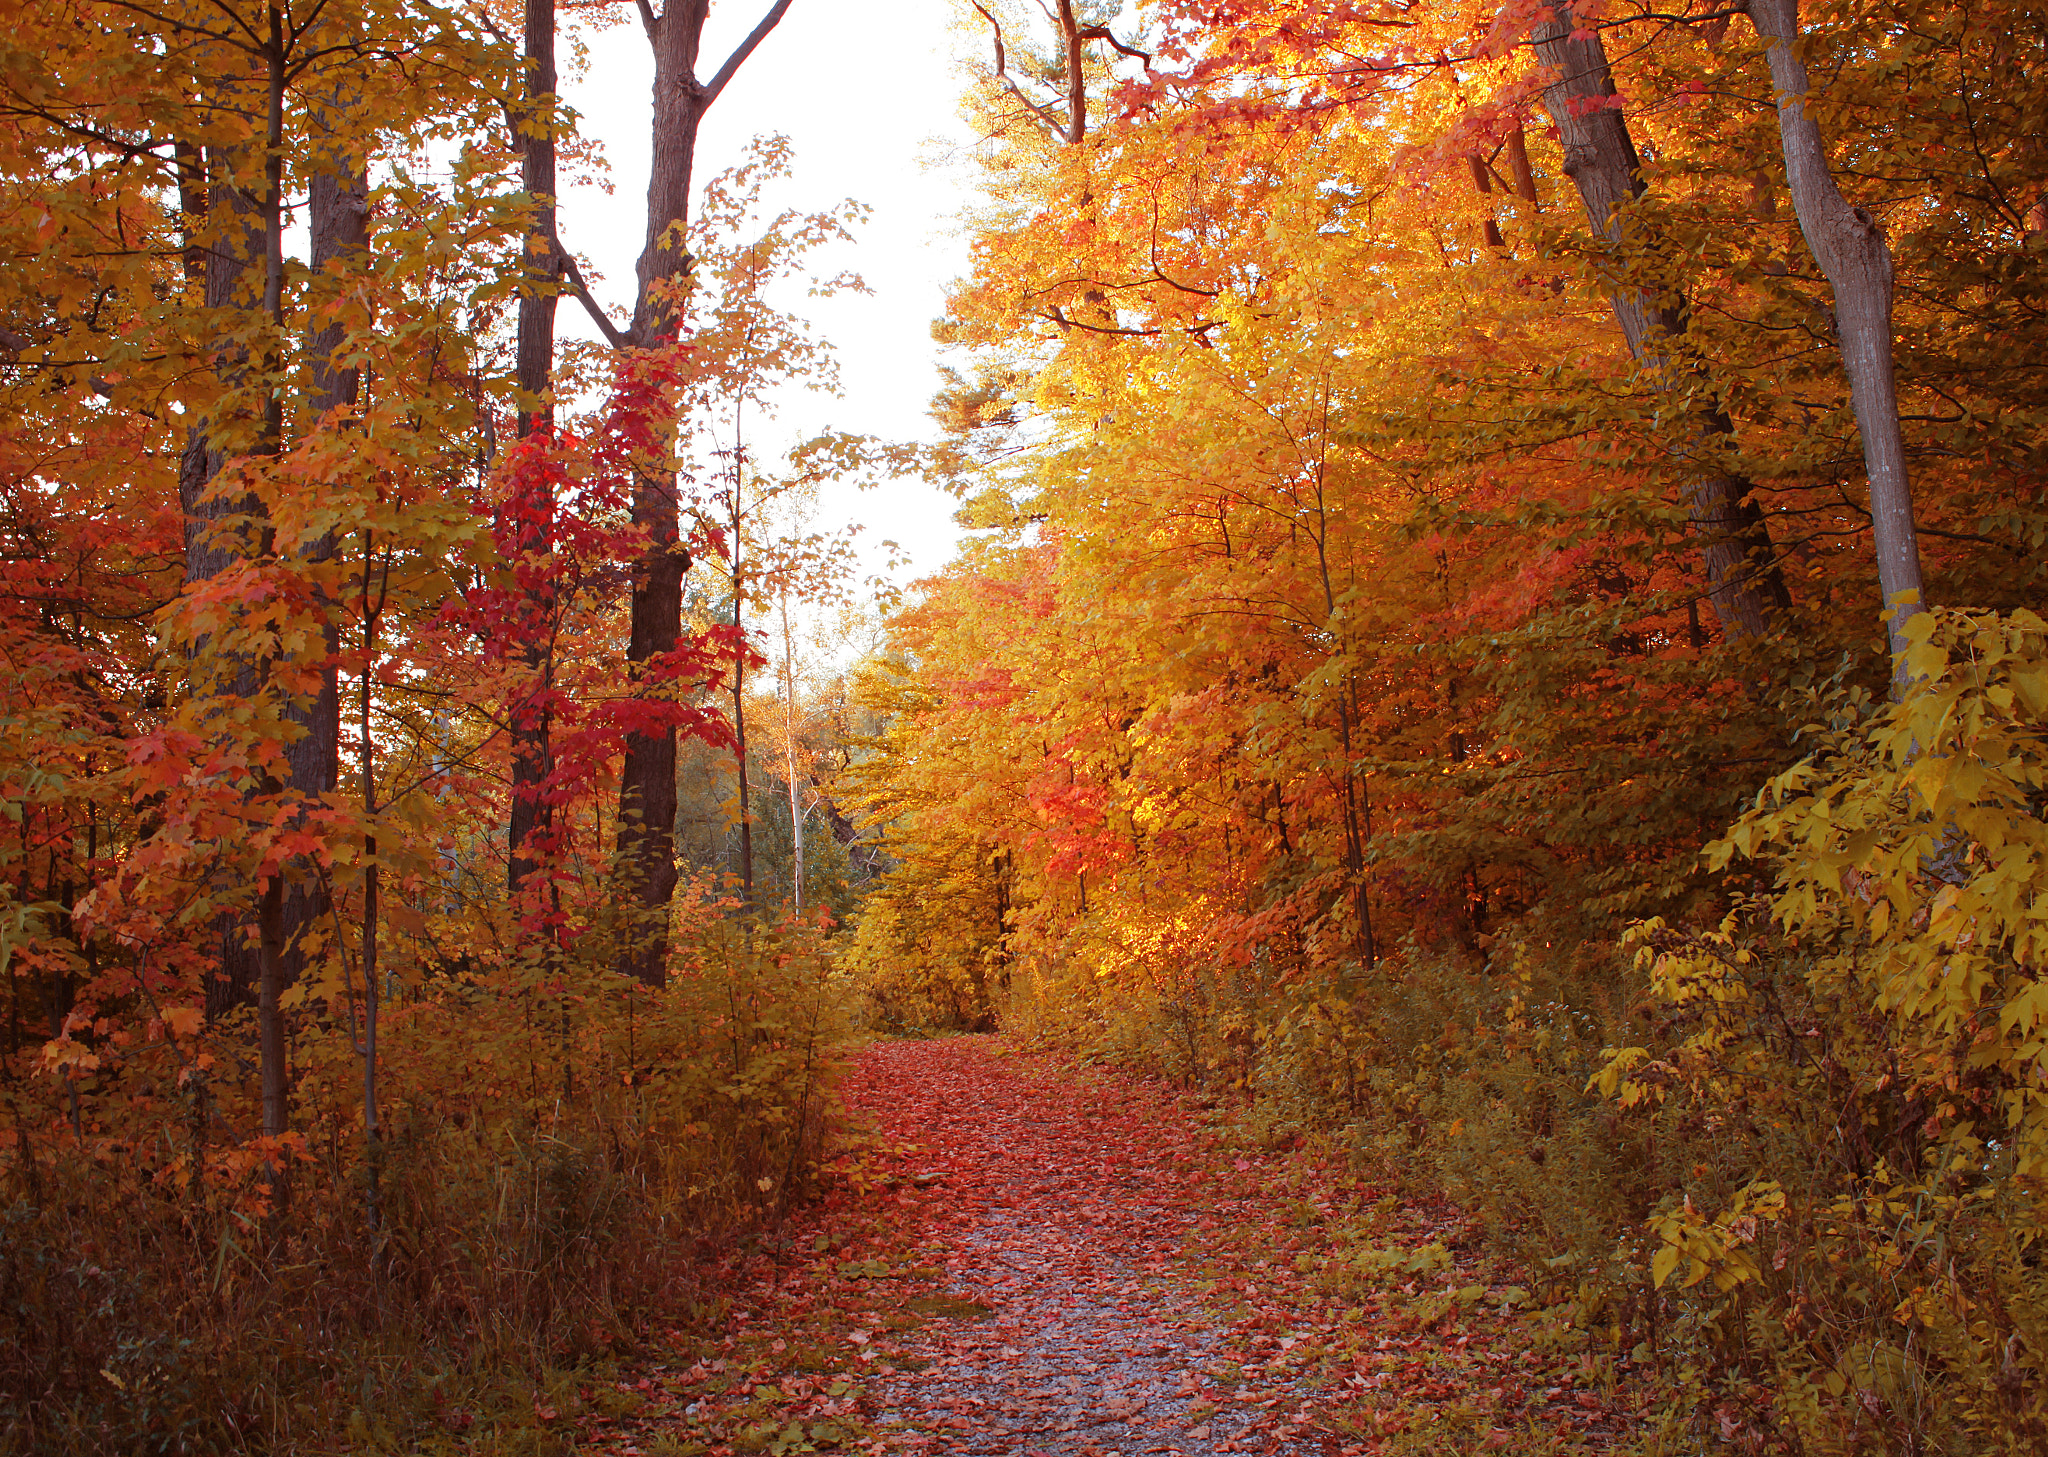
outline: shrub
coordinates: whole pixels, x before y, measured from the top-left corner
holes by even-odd
[[[40,1454],[231,1451],[417,1450],[433,1441],[525,1441],[551,1374],[630,1352],[647,1317],[675,1322],[716,1307],[706,1266],[722,1245],[770,1224],[805,1187],[827,1126],[844,1013],[819,930],[736,918],[710,907],[691,924],[669,986],[659,993],[600,969],[601,937],[553,964],[541,990],[495,976],[446,974],[405,989],[386,1011],[384,1138],[373,1152],[363,1140],[358,1071],[340,1037],[306,1038],[297,1072],[296,1137],[277,1145],[229,1140],[251,1110],[230,1027],[193,1039],[216,1065],[163,1097],[163,1071],[147,1058],[102,1061],[75,1136],[55,1078],[7,1084],[16,1139],[0,1156],[0,1450]]]

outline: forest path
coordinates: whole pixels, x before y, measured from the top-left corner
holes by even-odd
[[[1133,1454],[1311,1450],[1301,1384],[1285,1365],[1248,1377],[1199,1303],[1197,1284],[1181,1266],[1189,1238],[1205,1226],[1277,1215],[1216,1190],[1196,1152],[1205,1139],[1185,1113],[1156,1089],[1002,1052],[986,1039],[877,1046],[862,1064],[847,1095],[889,1134],[921,1144],[919,1177],[930,1185],[922,1211],[925,1236],[945,1251],[943,1301],[954,1301],[954,1320],[933,1320],[903,1343],[909,1360],[870,1388],[880,1422],[898,1424],[897,1443],[962,1453]]]
[[[1612,1401],[1580,1390],[1577,1357],[1541,1348],[1557,1322],[1521,1313],[1526,1293],[1493,1283],[1454,1209],[1416,1207],[1366,1187],[1285,1135],[1255,1146],[1237,1126],[1163,1086],[1016,1050],[991,1037],[874,1043],[859,1056],[842,1090],[851,1112],[869,1126],[835,1168],[830,1194],[787,1228],[782,1245],[728,1272],[739,1292],[727,1333],[618,1388],[640,1408],[605,1432],[584,1424],[585,1450],[682,1456],[822,1451],[1080,1457],[1209,1457],[1213,1453],[1314,1454],[1608,1450],[1631,1423]]]

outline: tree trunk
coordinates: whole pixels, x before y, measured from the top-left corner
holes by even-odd
[[[177,147],[183,239],[182,260],[187,297],[208,311],[229,305],[237,293],[248,263],[261,245],[244,226],[225,236],[216,232],[215,203],[223,204],[236,219],[248,215],[247,203],[216,178],[222,159],[186,142]],[[184,581],[188,587],[217,573],[228,558],[217,547],[215,523],[228,512],[207,490],[222,461],[207,424],[190,427],[181,457],[178,483],[185,552]],[[209,1020],[249,1000],[256,983],[256,960],[248,949],[239,918],[224,915],[215,922],[220,966],[204,987],[204,1008]]]
[[[373,1273],[382,1274],[381,1190],[382,1146],[378,1091],[380,990],[379,985],[379,904],[380,876],[377,839],[373,828],[378,812],[373,735],[371,731],[372,669],[377,646],[377,628],[382,605],[371,605],[372,554],[370,536],[365,532],[362,583],[362,631],[364,671],[360,684],[358,732],[361,803],[366,828],[363,843],[364,886],[361,919],[361,963],[365,985],[363,1035],[360,1047],[366,1164],[365,1222],[372,1241],[371,1260]]]
[[[522,152],[522,182],[536,209],[535,223],[525,242],[526,283],[519,299],[515,366],[522,399],[516,428],[521,439],[553,429],[551,392],[559,264],[556,245],[556,146],[551,127],[557,78],[555,59],[556,19],[554,0],[525,0],[526,103],[515,140]],[[510,707],[512,779],[508,840],[508,889],[515,898],[539,864],[527,843],[538,834],[545,842],[552,827],[552,810],[543,798],[543,786],[552,771],[552,592],[537,584],[525,605],[523,659],[531,675],[529,691]],[[516,547],[522,556],[550,551],[555,501],[530,498],[510,503],[520,528]]]
[[[209,157],[204,299],[210,309],[257,311],[276,338],[283,325],[282,209],[287,45],[279,12],[271,11],[266,41],[250,53],[262,64],[260,96],[249,83],[229,102],[261,102],[262,145],[219,150]],[[181,462],[179,491],[186,522],[186,588],[215,577],[235,562],[270,553],[276,546],[263,501],[252,492],[222,492],[217,480],[233,456],[275,456],[283,426],[279,358],[230,354],[213,362],[226,390],[225,403],[190,436]],[[253,955],[246,923],[234,916],[221,917],[221,972],[207,989],[206,1008],[212,1016],[250,998],[252,979],[258,1013],[262,1125],[265,1135],[281,1135],[288,1127],[290,1084],[282,1000],[286,988],[284,876],[278,872],[258,886]],[[226,697],[253,697],[272,690],[270,662],[235,654],[222,662],[219,644],[194,643],[195,659],[217,659],[202,676],[205,691]],[[268,777],[254,792],[274,796],[284,787]],[[246,190],[251,177],[261,177],[257,193]]]
[[[1617,94],[1599,33],[1572,39],[1577,22],[1568,6],[1559,5],[1552,18],[1532,27],[1533,48],[1551,74],[1543,90],[1544,103],[1564,143],[1564,170],[1575,182],[1593,230],[1619,246],[1629,243],[1626,206],[1645,192],[1640,158],[1622,113],[1608,103]],[[1751,483],[1706,465],[1686,485],[1688,515],[1699,543],[1709,596],[1729,639],[1761,638],[1774,631],[1772,618],[1787,612],[1792,602]],[[1619,287],[1609,295],[1631,354],[1669,388],[1687,387],[1696,371],[1673,360],[1662,344],[1686,332],[1686,313],[1643,288]],[[1717,405],[1694,412],[1693,429],[1700,453],[1710,453],[1733,433],[1732,422]]]
[[[737,788],[739,812],[740,854],[743,906],[748,910],[755,908],[754,873],[748,755],[748,740],[744,707],[745,632],[743,618],[744,593],[742,570],[742,522],[740,500],[742,460],[735,451],[731,520],[733,603],[735,638],[733,686],[733,713],[738,777]]]
[[[1061,31],[1065,60],[1066,97],[1068,118],[1064,141],[1071,146],[1078,146],[1085,139],[1087,127],[1087,98],[1084,68],[1084,39],[1071,0],[1059,0],[1057,19]]]
[[[685,243],[697,135],[702,119],[732,77],[786,13],[791,0],[777,0],[709,82],[698,82],[696,66],[711,0],[671,0],[659,17],[641,0],[641,16],[654,54],[653,123],[646,238],[636,270],[638,286],[629,341],[640,347],[655,347],[674,337],[691,262]],[[656,733],[628,735],[621,778],[617,859],[646,918],[625,970],[650,986],[666,983],[668,907],[675,887],[676,737],[672,727]],[[628,675],[638,681],[643,664],[675,650],[681,634],[682,581],[691,559],[681,542],[679,506],[674,471],[650,467],[635,472],[631,518],[649,543],[633,575]]]
[[[804,905],[804,818],[798,769],[798,734],[793,631],[788,610],[788,596],[786,588],[780,593],[778,602],[784,649],[784,683],[785,742],[788,795],[792,825],[792,898],[795,911],[801,916]]]
[[[275,1137],[288,1131],[290,1079],[283,1000],[286,984],[284,928],[285,879],[281,869],[264,880],[259,897],[259,1027],[264,1134]],[[284,187],[284,118],[287,77],[282,17],[274,7],[269,13],[269,42],[265,50],[266,109],[262,209],[264,256],[262,307],[274,339],[281,336],[284,317],[283,193]],[[265,390],[261,430],[253,455],[275,457],[281,446],[283,421],[280,389]],[[259,692],[272,691],[272,663],[260,659],[256,666]],[[275,551],[275,536],[266,518],[261,530],[259,548],[266,556]],[[283,362],[274,356],[262,360],[265,376],[278,380]],[[282,786],[267,777],[261,791],[274,796]],[[281,1170],[275,1186],[283,1193]]]
[[[251,495],[221,493],[214,483],[228,460],[226,444],[247,431],[225,408],[190,429],[180,464],[178,487],[184,524],[185,556],[184,583],[188,589],[209,580],[258,547],[236,518],[257,519],[262,505]],[[204,199],[203,222],[191,230],[196,240],[187,255],[200,261],[202,305],[209,311],[256,307],[261,294],[252,276],[252,264],[260,266],[268,247],[259,203],[240,188],[231,174],[238,156],[218,148],[200,162],[206,180],[190,190]],[[214,926],[219,939],[219,968],[205,988],[205,1010],[210,1019],[258,999],[261,947],[250,943],[248,922],[243,915],[222,915]],[[226,696],[247,696],[256,690],[255,664],[242,660],[215,666],[205,689]],[[251,362],[233,354],[213,360],[214,371],[231,386],[247,374]],[[191,644],[195,661],[202,660],[213,650],[204,640]]]
[[[1840,349],[1863,442],[1879,576],[1897,681],[1903,681],[1906,620],[1924,607],[1913,505],[1899,417],[1894,369],[1892,319],[1893,263],[1883,231],[1870,212],[1847,203],[1832,176],[1817,124],[1803,107],[1810,80],[1796,49],[1799,29],[1796,0],[1751,0],[1748,13],[1764,41],[1777,98],[1781,141],[1789,185],[1803,235],[1833,290]]]
[[[367,172],[346,144],[351,97],[338,92],[330,109],[315,115],[313,124],[325,137],[307,188],[311,268],[316,275],[354,271],[367,261],[369,228]],[[339,714],[337,665],[338,633],[331,619],[325,626],[326,656],[309,699],[288,704],[284,715],[302,728],[302,736],[285,748],[288,789],[303,802],[331,794],[338,786]],[[352,412],[360,395],[360,369],[337,363],[336,355],[347,343],[348,327],[338,319],[311,333],[306,345],[310,384],[307,405],[311,425],[335,411]],[[281,911],[285,985],[295,984],[304,970],[303,934],[330,913],[328,898],[316,879],[303,877],[289,883]],[[337,543],[331,533],[303,548],[308,561],[324,564],[335,557]],[[323,609],[331,604],[322,592]]]

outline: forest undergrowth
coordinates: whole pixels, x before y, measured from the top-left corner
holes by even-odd
[[[712,1323],[722,1305],[716,1262],[807,1197],[830,1127],[831,1085],[844,1026],[815,934],[717,918],[690,930],[688,954],[661,993],[612,977],[577,995],[551,977],[530,997],[503,998],[484,985],[441,980],[385,1009],[383,1068],[390,1104],[366,1154],[352,1102],[360,1070],[305,1058],[294,1094],[295,1135],[249,1151],[220,1137],[249,1116],[233,1021],[215,1035],[145,1043],[79,1081],[95,1100],[39,1138],[31,1114],[52,1083],[0,1085],[14,1136],[0,1202],[0,1447],[17,1453],[416,1452],[524,1453],[548,1450],[549,1392],[575,1374],[604,1370],[636,1352],[647,1329]],[[153,1136],[120,1119],[169,1112]]]

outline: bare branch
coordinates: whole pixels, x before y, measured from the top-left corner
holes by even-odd
[[[612,347],[622,349],[628,347],[629,340],[613,323],[591,294],[575,260],[562,246],[558,237],[551,239],[556,257],[573,294],[577,297]]]
[[[1010,94],[1050,131],[1054,136],[1064,138],[1066,129],[1050,116],[1051,104],[1034,102],[1007,74],[1005,45],[1001,26],[995,16],[975,0],[968,1],[990,24],[994,33],[995,68],[997,77]]]
[[[1002,29],[996,17],[975,0],[969,0],[973,7],[992,26],[996,71],[998,76],[1007,80],[1006,67],[1006,53]]]
[[[701,110],[708,110],[733,76],[780,21],[790,6],[791,0],[776,0],[776,2],[748,36],[733,52],[708,84],[702,88],[699,105]]]
[[[1081,29],[1078,33],[1078,38],[1084,40],[1094,39],[1105,41],[1121,54],[1141,60],[1149,72],[1153,58],[1151,53],[1125,44],[1116,38],[1106,26],[1094,26]]]
[[[1050,305],[1042,316],[1063,330],[1076,329],[1098,334],[1131,337],[1160,337],[1170,333],[1187,333],[1206,345],[1207,332],[1223,326],[1223,320],[1211,320],[1173,329],[1150,328],[1136,329],[1092,324],[1067,316],[1058,305]]]

